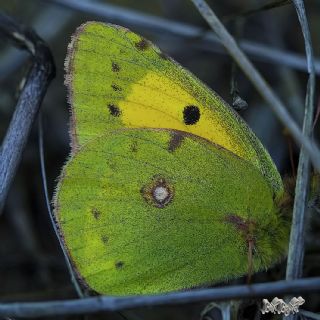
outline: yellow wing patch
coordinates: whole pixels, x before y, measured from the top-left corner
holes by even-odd
[[[231,151],[240,157],[250,160],[256,156],[254,150],[250,151],[247,145],[243,143],[239,140],[231,139],[229,129],[224,123],[223,119],[219,113],[215,113],[213,109],[202,106],[197,99],[181,88],[178,84],[167,78],[162,76],[155,72],[148,72],[144,78],[132,85],[130,93],[126,99],[118,103],[122,121],[125,127],[143,127],[166,128],[179,130],[191,133],[205,138],[218,144]],[[255,164],[258,165],[257,159]]]

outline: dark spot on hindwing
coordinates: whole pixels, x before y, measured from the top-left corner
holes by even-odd
[[[180,147],[184,139],[184,135],[178,132],[173,131],[171,134],[171,137],[169,141],[168,149],[170,152],[174,152],[176,149]]]
[[[115,84],[111,84],[112,89],[115,91],[122,91],[122,88],[119,86]]]
[[[139,42],[135,43],[135,47],[139,50],[143,51],[149,48],[150,46],[150,44],[146,39],[142,38]]]
[[[109,104],[108,107],[110,114],[115,117],[119,117],[121,113],[120,108],[113,104]]]
[[[130,145],[130,150],[134,153],[136,153],[138,150],[138,144],[136,140],[134,140]]]
[[[247,228],[245,220],[241,217],[235,214],[227,214],[224,219],[224,221],[233,225],[237,228],[236,229],[244,231]]]
[[[115,72],[119,72],[120,71],[120,67],[116,62],[112,62],[112,71]]]
[[[200,111],[198,107],[193,105],[188,105],[190,106],[186,106],[183,111],[183,119],[185,124],[188,125],[192,125],[196,124],[199,121],[200,117]]]
[[[151,182],[149,182],[141,188],[140,192],[146,202],[158,208],[163,208],[170,204],[174,196],[174,188],[172,184],[165,178],[159,175],[157,175],[152,178]]]
[[[118,269],[122,269],[124,266],[124,262],[122,261],[117,261],[115,264],[115,268]]]
[[[101,213],[98,209],[94,208],[91,210],[93,216],[96,220],[100,218]]]
[[[242,217],[238,215],[229,213],[224,218],[224,222],[233,225],[237,231],[241,234],[243,238],[246,242],[248,244],[249,242],[254,243],[255,239],[254,233],[255,235],[257,226],[256,222],[252,219],[245,219]]]
[[[101,239],[104,244],[107,244],[109,240],[109,239],[107,235],[103,235],[102,234]]]

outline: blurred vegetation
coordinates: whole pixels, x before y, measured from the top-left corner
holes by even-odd
[[[47,214],[40,172],[37,123],[35,124],[8,199],[4,213],[0,218],[0,301],[27,301],[71,298],[77,296],[71,284],[65,263]],[[23,23],[32,27],[48,44],[52,50],[57,68],[57,77],[49,88],[42,107],[48,187],[51,196],[61,169],[69,153],[68,120],[69,114],[66,99],[66,89],[63,84],[64,71],[63,67],[67,45],[75,28],[83,22],[90,20],[103,20],[93,15],[67,9],[45,1],[1,0],[0,10],[11,15]],[[225,22],[229,30],[240,39],[252,40],[272,48],[280,48],[291,52],[304,54],[303,40],[295,11],[292,4],[258,12],[241,18],[238,13],[260,7],[270,2],[263,0],[236,0],[214,1],[207,1]],[[232,61],[226,54],[210,52],[197,44],[199,39],[178,39],[146,30],[140,27],[130,26],[130,28],[151,40],[185,67],[189,69],[212,88],[228,102],[232,102],[230,92]],[[235,77],[241,98],[248,102],[249,108],[241,113],[269,151],[283,176],[292,174],[289,151],[290,147],[293,143],[283,127],[277,120],[242,73],[236,70]],[[14,109],[15,103],[19,94],[19,83],[28,67],[28,55],[8,45],[1,38],[0,55],[0,137],[3,138]],[[307,76],[305,72],[292,70],[284,65],[278,65],[265,61],[254,61],[257,67],[280,96],[298,122],[302,121]],[[176,0],[132,1],[99,1],[109,3],[174,20],[190,23],[209,29],[190,1]],[[311,213],[306,236],[306,252],[304,270],[304,277],[320,276],[320,218],[319,213]],[[176,308],[153,308],[124,313],[128,319],[200,319],[200,315],[205,303]],[[316,57],[320,57],[320,3],[316,0],[308,0],[306,5]],[[252,282],[277,280],[285,278],[285,261],[267,272],[255,275]],[[320,312],[320,294],[314,295],[304,295],[306,302],[303,309]],[[240,311],[242,319],[253,319],[257,311],[254,303],[246,302]],[[119,314],[109,314],[87,317],[91,319],[123,319]],[[298,148],[293,147],[293,159],[297,167]],[[315,135],[319,137],[319,124],[315,128]],[[244,283],[246,279],[239,279],[233,283]],[[80,317],[68,317],[68,319],[83,319]],[[127,26],[124,20],[121,25]],[[319,100],[318,90],[316,96]]]

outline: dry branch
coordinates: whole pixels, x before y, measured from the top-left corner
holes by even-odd
[[[320,277],[316,278],[302,279],[288,281],[279,281],[271,283],[263,283],[251,285],[232,286],[219,288],[205,289],[199,289],[190,291],[174,293],[170,293],[162,295],[138,296],[117,297],[113,296],[103,296],[72,300],[68,300],[41,302],[0,303],[0,317],[10,317],[33,318],[39,317],[77,314],[87,314],[108,311],[117,311],[143,307],[170,305],[181,305],[191,303],[210,301],[222,301],[234,299],[259,298],[265,298],[283,295],[290,293],[300,295],[306,292],[319,292],[320,286]]]
[[[22,25],[17,23],[11,17],[0,14],[0,36],[9,39],[17,46],[28,51],[32,56],[32,65],[28,73],[22,82],[23,86],[12,118],[0,149],[0,214],[3,207],[10,187],[20,162],[22,153],[28,138],[31,128],[49,84],[55,74],[55,70],[53,58],[50,51],[46,45],[33,31]]]
[[[289,246],[288,259],[286,273],[286,279],[289,280],[298,278],[302,276],[304,252],[305,225],[309,186],[310,174],[310,162],[309,155],[303,145],[300,152],[296,183],[294,204]],[[315,73],[313,51],[310,33],[303,0],[293,0],[295,5],[305,42],[305,46],[309,76],[305,104],[305,113],[303,127],[303,132],[306,137],[310,137],[313,129],[313,122],[315,103]],[[297,315],[290,315],[289,320],[297,319]]]
[[[310,165],[309,156],[303,146],[300,151],[299,164],[297,174],[297,179],[295,192],[296,196],[294,201],[293,218],[291,232],[286,276],[287,280],[299,278],[302,274],[302,270],[304,250],[304,236],[305,214],[308,197],[308,193],[310,169]],[[303,127],[303,132],[306,136],[310,136],[312,132],[315,100],[314,98],[315,92],[315,75],[313,53],[310,34],[307,20],[303,2],[302,0],[294,0],[297,12],[305,40],[306,53],[307,57],[309,74],[305,104],[305,115]]]

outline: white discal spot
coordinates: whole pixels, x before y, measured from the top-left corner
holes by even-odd
[[[158,186],[154,189],[153,193],[154,199],[160,203],[167,199],[169,195],[169,191],[166,187],[162,186]]]
[[[154,176],[151,182],[142,187],[140,191],[142,195],[147,202],[148,203],[158,208],[163,208],[167,206],[171,201],[174,195],[174,190],[173,185],[168,182],[165,178],[157,176]]]

